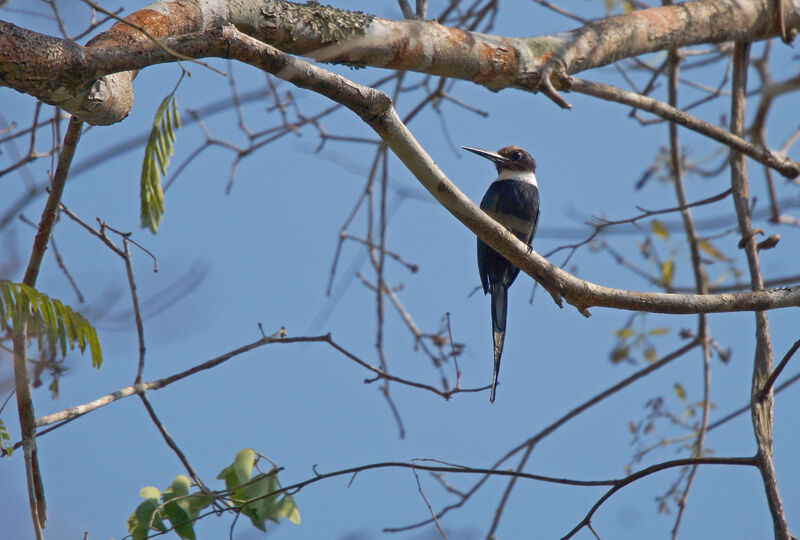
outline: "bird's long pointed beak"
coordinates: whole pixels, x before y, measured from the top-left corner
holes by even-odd
[[[480,156],[499,164],[506,163],[507,159],[503,156],[495,152],[490,151],[478,148],[466,146],[461,146],[461,148],[474,153]]]

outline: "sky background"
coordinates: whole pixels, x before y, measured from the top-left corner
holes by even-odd
[[[84,133],[62,201],[88,223],[100,218],[133,237],[158,257],[158,273],[147,254],[134,250],[134,269],[145,316],[146,381],[168,376],[260,338],[259,322],[269,335],[284,326],[290,336],[331,333],[337,343],[375,366],[375,297],[347,270],[363,258],[363,247],[345,243],[333,288],[345,292],[337,302],[325,294],[340,229],[363,189],[374,148],[363,144],[329,141],[319,153],[317,132],[308,128],[270,144],[240,163],[231,191],[225,194],[234,154],[220,146],[206,151],[179,175],[166,194],[166,215],[157,236],[139,227],[139,181],[143,144],[159,102],[175,86],[180,69],[172,65],[147,68],[136,77],[134,109],[124,122]],[[424,391],[395,384],[390,387],[407,433],[403,440],[378,385],[363,383],[371,374],[324,344],[269,345],[148,395],[164,424],[209,487],[223,488],[214,478],[241,448],[253,447],[286,468],[279,476],[284,486],[321,473],[374,462],[431,458],[476,467],[489,467],[501,456],[584,401],[646,365],[640,350],[633,353],[634,362],[612,363],[608,357],[631,313],[595,308],[588,320],[568,306],[560,310],[541,289],[529,303],[534,281],[522,274],[510,291],[509,322],[497,401],[490,406],[487,392],[459,394],[448,401]],[[541,254],[590,235],[583,221],[592,214],[618,220],[648,209],[676,206],[673,185],[653,179],[640,191],[633,186],[666,145],[666,123],[642,127],[623,106],[575,94],[565,95],[575,108],[564,112],[542,96],[511,90],[495,93],[461,81],[450,90],[454,97],[489,113],[485,118],[444,100],[440,116],[428,108],[408,128],[461,191],[478,203],[495,173],[489,162],[459,149],[459,144],[494,149],[513,143],[528,149],[537,159],[542,209],[534,248]],[[50,539],[121,538],[144,485],[166,488],[183,469],[150,420],[139,400],[131,397],[96,411],[38,439],[49,517],[45,531]],[[399,201],[387,231],[387,246],[420,268],[415,274],[389,261],[385,276],[423,332],[436,332],[449,312],[453,338],[466,346],[459,360],[464,388],[482,387],[491,381],[491,337],[488,298],[471,292],[478,286],[474,236],[434,201],[394,157],[390,159],[390,188]],[[58,398],[52,400],[45,385],[34,392],[37,417],[86,402],[134,382],[138,347],[122,260],[70,220],[62,219],[55,230],[55,242],[87,300],[81,305],[49,251],[36,288],[83,311],[98,329],[105,357],[101,370],[92,369],[89,357],[71,353]],[[535,447],[527,472],[586,480],[622,477],[636,450],[627,424],[645,418],[647,401],[660,395],[678,415],[683,407],[672,387],[679,381],[692,404],[702,399],[702,359],[699,348],[572,420]],[[270,527],[267,537],[277,539],[438,538],[433,527],[384,536],[380,531],[430,517],[410,470],[376,470],[316,483],[294,496],[304,522]],[[698,472],[681,528],[683,538],[768,538],[773,529],[757,469],[708,466]],[[504,511],[499,538],[559,538],[573,528],[605,490],[519,481]],[[658,512],[654,500],[678,478],[676,469],[648,477],[613,496],[592,521],[601,538],[667,538],[676,516]],[[748,402],[754,342],[752,313],[710,315],[713,339],[734,352],[728,365],[712,357],[712,422]],[[796,534],[800,524],[800,442],[795,415],[800,390],[793,386],[776,397],[775,459],[784,507]],[[229,79],[191,64],[192,77],[184,80],[177,94],[183,120],[170,173],[206,140],[187,112],[230,97]],[[387,305],[385,349],[392,374],[438,386],[439,376],[391,306]],[[0,463],[0,518],[6,539],[31,536],[21,451]],[[463,507],[441,520],[450,539],[484,538],[507,481],[492,479]],[[531,36],[570,30],[577,24],[532,2],[503,3],[493,34]],[[653,290],[649,283],[618,265],[608,253],[582,248],[570,262],[569,271],[598,284],[636,290]],[[798,231],[761,220],[757,226],[782,237],[778,248],[760,255],[765,279],[797,274]],[[14,219],[0,234],[0,255],[9,280],[21,281],[35,231]],[[706,443],[716,456],[749,456],[756,450],[748,414],[710,432]],[[696,317],[651,315],[636,318],[635,328],[669,328],[669,333],[651,339],[660,356],[680,347],[679,330],[696,328]],[[9,0],[0,18],[48,34],[58,34],[44,3]],[[45,159],[0,180],[0,216],[24,193],[25,181],[44,182],[51,160]],[[770,148],[778,147],[797,126],[800,96],[779,97],[770,116]],[[776,361],[799,339],[796,309],[769,312]],[[661,256],[676,256],[675,285],[693,284],[687,246],[679,227],[667,240],[653,239]],[[0,127],[31,122],[34,100],[0,87]],[[328,134],[376,138],[356,116],[345,109],[321,121]],[[203,119],[213,137],[246,146],[232,108]],[[710,157],[709,168],[721,160],[719,146],[681,128],[681,145],[692,160]],[[266,88],[262,72],[212,59],[211,64],[234,75],[240,93]],[[693,202],[729,188],[728,172],[711,179],[687,176],[686,191]],[[280,122],[267,99],[243,107],[246,123],[254,132]],[[614,248],[644,266],[636,247],[650,227],[645,219],[642,230],[605,236]],[[735,225],[731,199],[696,210],[696,220],[726,218],[725,226],[700,231],[712,235]],[[772,68],[777,79],[798,73],[795,51],[776,43]],[[306,116],[330,106],[325,99],[278,81],[279,92],[291,91]],[[396,2],[336,2],[332,5],[400,19]],[[436,510],[457,500],[426,474],[419,474],[426,497]],[[227,537],[232,517],[206,518],[196,525],[200,538]],[[84,29],[88,12],[79,2],[59,2],[71,33]],[[748,162],[756,211],[767,206],[762,167]],[[729,100],[725,97],[691,111],[713,124],[728,114]],[[389,72],[324,66],[366,85]],[[713,244],[747,270],[735,234]],[[0,399],[12,389],[10,355],[0,352]],[[611,67],[582,73],[580,77],[628,87]],[[636,468],[687,455],[672,447],[650,453]],[[602,16],[604,2],[568,3],[584,16]],[[708,85],[717,85],[726,66],[689,74]],[[232,537],[255,540],[266,536],[241,519]],[[13,399],[1,415],[16,441],[19,432]],[[781,198],[798,203],[797,187],[775,175]],[[423,94],[410,92],[396,103],[401,117],[412,110]],[[686,433],[661,422],[648,443]],[[40,195],[21,211],[37,223],[44,200]],[[704,95],[683,84],[679,103],[687,104]],[[449,477],[452,486],[467,490],[478,477]],[[13,162],[9,145],[0,146],[0,170]],[[366,215],[362,210],[349,231],[363,235]],[[727,272],[726,263],[708,266],[712,281]],[[41,130],[37,150],[49,149],[49,131]],[[444,2],[430,1],[430,16],[442,10]],[[26,152],[28,140],[19,138],[16,150]],[[126,15],[145,4],[124,4]],[[665,99],[665,83],[654,97]],[[798,372],[790,363],[785,379]],[[788,155],[800,160],[797,145]],[[679,224],[677,214],[662,221]],[[551,260],[563,264],[563,251]],[[360,269],[375,279],[366,263]],[[576,538],[592,538],[585,529]]]

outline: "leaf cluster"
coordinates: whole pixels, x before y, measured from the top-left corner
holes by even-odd
[[[278,469],[274,467],[268,472],[252,475],[257,459],[255,451],[248,448],[238,452],[233,463],[221,470],[216,479],[225,480],[226,490],[223,495],[200,490],[190,493],[190,480],[184,475],[177,476],[163,494],[155,487],[149,486],[142,489],[139,494],[145,499],[128,518],[128,531],[135,540],[147,539],[150,529],[164,533],[169,530],[164,522],[165,518],[180,538],[195,540],[194,525],[201,511],[216,502],[224,505],[230,510],[247,516],[255,527],[266,532],[266,520],[278,523],[280,518],[286,518],[296,524],[300,524],[300,514],[291,495],[285,494],[279,498],[281,488],[277,477]]]
[[[49,297],[26,285],[0,279],[0,331],[10,330],[14,336],[25,326],[29,335],[35,335],[40,350],[46,350],[54,356],[59,352],[63,357],[77,345],[80,351],[84,352],[88,344],[91,354],[93,367],[99,368],[102,363],[102,351],[95,328],[82,316],[58,300]]]
[[[170,159],[173,153],[176,140],[175,130],[181,127],[180,116],[175,95],[176,87],[160,104],[154,117],[152,129],[147,141],[142,165],[140,190],[141,204],[141,226],[149,228],[154,234],[158,229],[165,210],[164,197],[161,181],[162,176],[165,176]]]

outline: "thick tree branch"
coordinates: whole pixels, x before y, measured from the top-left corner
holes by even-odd
[[[648,9],[637,10],[627,14],[592,22],[579,29],[561,35],[566,51],[564,56],[566,71],[571,74],[588,69],[605,65],[623,58],[638,56],[645,53],[705,43],[718,43],[730,41],[756,41],[779,35],[779,29],[772,16],[772,2],[767,0],[740,2],[724,0],[701,0]],[[785,23],[790,28],[800,27],[800,3],[796,0],[783,0]]]
[[[442,205],[471,230],[525,272],[539,281],[561,306],[561,297],[588,316],[587,309],[594,306],[673,314],[766,310],[800,305],[800,287],[732,294],[715,294],[705,295],[638,292],[604,287],[577,278],[545,260],[485,214],[450,181],[416,141],[397,115],[389,98],[380,91],[358,85],[346,79],[279,51],[240,32],[230,25],[196,34],[166,40],[170,47],[184,54],[232,58],[257,67],[297,86],[322,94],[354,111],[377,132],[406,166]],[[171,60],[169,54],[157,46],[140,44],[142,53],[133,58],[119,51],[107,49],[101,53],[129,65],[137,62],[152,63]]]
[[[346,79],[279,51],[240,32],[231,26],[165,40],[171,48],[190,56],[214,56],[236,59],[271,73],[297,86],[322,94],[354,111],[379,134],[406,166],[443,206],[478,236],[543,285],[560,306],[562,298],[586,315],[592,306],[675,314],[767,310],[800,305],[800,287],[732,294],[713,294],[707,295],[651,293],[608,288],[579,279],[545,260],[485,214],[450,181],[416,141],[397,115],[389,98],[380,91],[358,85]],[[133,47],[139,51],[134,57],[118,49],[96,51],[109,61],[134,68],[139,65],[171,61],[170,54],[157,46],[144,43]]]
[[[350,12],[312,3],[304,5],[272,0],[259,3],[186,0],[179,2],[158,2],[128,16],[126,20],[157,38],[207,29],[231,23],[250,35],[290,53],[309,56],[319,61],[414,71],[475,82],[495,91],[510,87],[543,92],[561,106],[569,106],[556,91],[569,88],[568,75],[645,53],[693,44],[739,40],[759,40],[777,35],[780,30],[771,16],[771,1],[730,2],[726,0],[704,0],[639,11],[594,22],[569,32],[530,38],[512,38],[469,32],[430,21],[413,20],[393,21],[358,12]],[[104,73],[97,65],[92,76],[69,68],[91,47],[110,46],[125,47],[148,38],[134,27],[119,22],[83,47],[0,22],[0,80],[3,84],[55,104],[93,124],[110,124],[124,119],[132,102],[131,82],[135,73],[123,73],[99,79]],[[784,0],[783,22],[789,28],[800,27],[800,0]],[[45,81],[38,75],[42,73],[50,74]]]

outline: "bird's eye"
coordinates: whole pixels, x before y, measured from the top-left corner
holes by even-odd
[[[514,151],[511,156],[513,160],[517,160],[521,159],[522,155],[523,154],[519,151]]]

